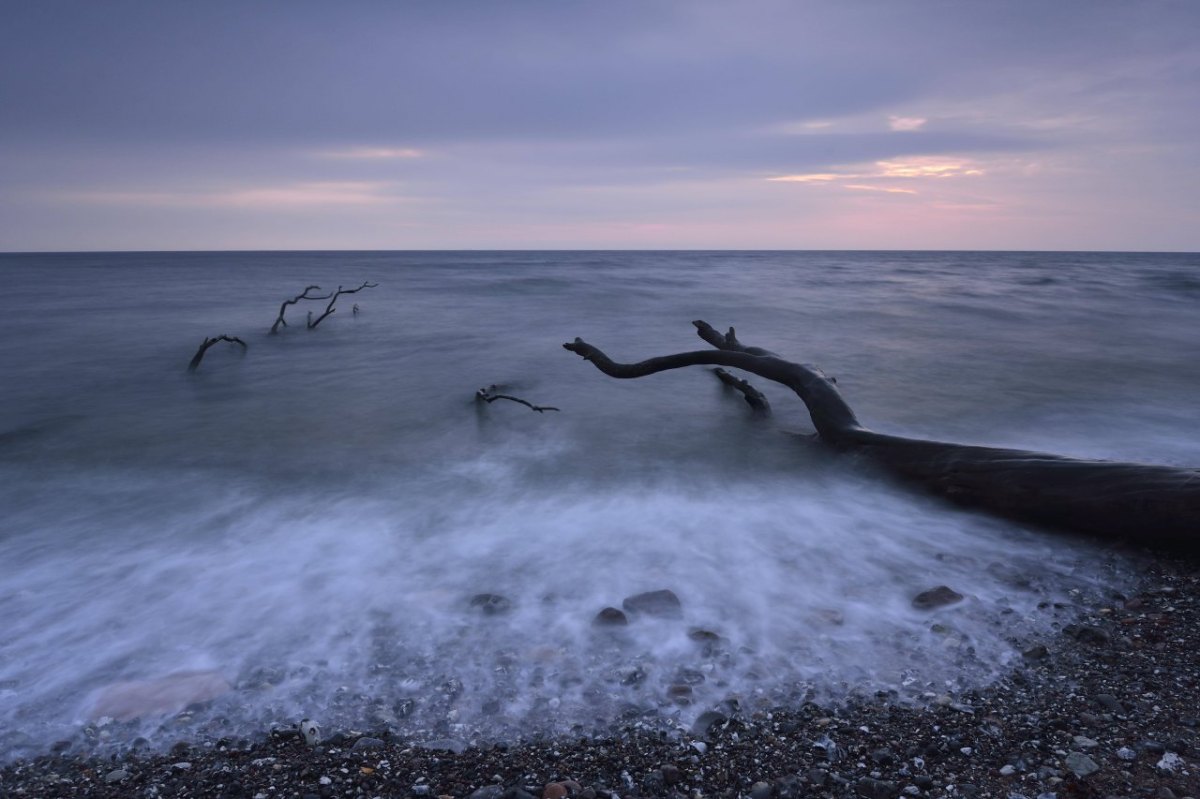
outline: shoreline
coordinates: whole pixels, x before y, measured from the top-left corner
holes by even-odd
[[[691,736],[635,725],[616,737],[545,740],[449,752],[399,739],[381,740],[358,733],[337,733],[312,748],[296,735],[268,736],[248,743],[227,741],[195,746],[180,744],[166,753],[104,757],[50,753],[0,767],[0,797],[212,797],[222,799],[355,796],[513,798],[678,796],[829,797],[1084,797],[1200,798],[1200,563],[1160,555],[1150,557],[1136,590],[1128,597],[1113,594],[1109,606],[1094,609],[1050,639],[1027,650],[1023,664],[985,689],[938,697],[927,707],[891,705],[886,697],[829,708],[810,705],[730,718],[708,716],[708,729],[693,728]]]

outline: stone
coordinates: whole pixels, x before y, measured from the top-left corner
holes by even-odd
[[[455,754],[461,754],[468,748],[466,743],[455,739],[435,739],[417,744],[419,748],[437,751],[449,751]]]
[[[912,599],[912,606],[919,610],[930,610],[958,603],[965,597],[944,584],[920,593]]]
[[[308,745],[314,746],[320,742],[321,738],[321,729],[318,723],[310,719],[305,719],[300,722],[299,729],[301,734]]]
[[[721,641],[721,636],[712,631],[700,628],[693,628],[688,631],[687,636],[692,641],[701,644],[715,644]]]
[[[892,799],[897,793],[897,788],[894,783],[869,777],[862,777],[855,783],[855,793],[864,799]]]
[[[1105,693],[1094,695],[1093,699],[1098,705],[1108,712],[1116,714],[1124,714],[1125,710],[1124,706],[1114,695]]]
[[[1136,751],[1129,747],[1123,746],[1116,751],[1116,754],[1119,759],[1126,761],[1132,761],[1136,759],[1137,755]]]
[[[1102,628],[1090,625],[1073,625],[1066,628],[1066,632],[1074,638],[1082,643],[1097,647],[1106,646],[1111,643],[1112,637],[1108,631]]]
[[[1090,775],[1098,771],[1100,767],[1093,759],[1086,755],[1076,752],[1071,752],[1066,757],[1064,761],[1067,768],[1078,777],[1082,778]]]
[[[626,597],[622,603],[622,607],[627,613],[644,615],[661,618],[682,618],[682,604],[674,592],[668,589],[655,590]]]
[[[166,715],[178,713],[191,705],[211,701],[231,691],[233,686],[216,671],[188,671],[174,673],[157,679],[130,681],[114,683],[100,690],[95,698],[88,716],[94,721],[107,716],[120,721],[127,721],[150,715]]]
[[[691,727],[691,732],[693,736],[700,738],[705,737],[711,727],[715,724],[722,724],[728,720],[727,716],[716,711],[709,710],[702,712]]]
[[[123,769],[117,769],[107,773],[104,779],[106,783],[111,784],[123,781],[130,776],[129,772]]]
[[[677,784],[682,778],[682,774],[679,768],[672,764],[664,764],[659,769],[663,777],[664,783],[669,786]]]
[[[1022,655],[1026,660],[1034,661],[1046,658],[1050,654],[1046,646],[1039,644],[1031,647],[1023,652]]]
[[[470,607],[479,611],[485,615],[497,615],[506,613],[512,609],[512,604],[509,599],[501,595],[486,593],[481,593],[472,597],[470,601]]]
[[[1007,764],[998,770],[1001,776],[1011,776],[1016,773],[1016,769],[1012,764]]]
[[[1077,735],[1073,737],[1073,744],[1084,751],[1094,749],[1099,746],[1099,742],[1084,736]]]
[[[368,736],[363,736],[358,739],[351,747],[350,751],[357,752],[383,748],[386,743],[381,739]]]
[[[628,619],[625,613],[619,609],[612,607],[605,607],[593,618],[593,624],[597,626],[624,626],[629,624]]]
[[[542,792],[542,799],[564,799],[569,793],[567,787],[560,782],[550,782],[545,785]]]
[[[750,799],[770,799],[772,789],[770,784],[765,782],[759,781],[752,785],[749,793]]]
[[[498,785],[488,785],[477,789],[469,795],[468,799],[499,799],[505,792],[504,786]]]
[[[1173,752],[1168,752],[1157,762],[1156,767],[1161,774],[1172,774],[1181,769],[1185,766],[1185,761],[1177,754]]]

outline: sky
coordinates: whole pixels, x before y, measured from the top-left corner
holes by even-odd
[[[0,0],[0,250],[419,249],[847,249],[1200,250],[1200,0],[812,0],[684,0],[356,2]]]

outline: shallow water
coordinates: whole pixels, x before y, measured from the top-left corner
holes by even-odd
[[[1199,257],[1192,255],[993,253],[175,253],[0,256],[9,301],[0,322],[0,508],[0,760],[66,739],[122,745],[139,734],[162,746],[181,738],[246,734],[302,719],[466,740],[601,730],[638,716],[686,724],[703,710],[736,702],[746,708],[891,690],[909,702],[994,679],[1030,641],[1129,583],[1136,565],[1078,540],[1057,539],[910,495],[793,434],[812,432],[800,402],[760,380],[777,413],[763,422],[700,368],[614,382],[560,346],[579,335],[623,361],[701,347],[689,320],[736,325],[743,340],[824,367],[868,426],[888,432],[1128,460],[1200,465]],[[193,711],[97,726],[93,717],[106,686],[191,671],[214,672],[235,688]],[[357,285],[368,278],[380,286],[342,299],[335,314],[310,332],[299,305],[281,336],[266,336],[281,300],[311,283]],[[639,619],[617,632],[595,629],[595,612],[633,593],[663,588],[681,597],[683,619]],[[964,603],[929,614],[910,607],[915,593],[942,583],[968,595]],[[562,412],[537,414],[513,403],[475,404],[473,391],[489,383]],[[250,350],[213,347],[195,375],[183,369],[203,336],[241,335]],[[511,612],[485,616],[469,600],[484,591],[511,599]],[[699,645],[687,635],[699,628],[722,639]]]

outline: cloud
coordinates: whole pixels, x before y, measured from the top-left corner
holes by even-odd
[[[894,131],[915,131],[920,129],[925,125],[928,120],[924,118],[893,116],[889,116],[888,121],[890,129]]]
[[[337,150],[321,151],[318,155],[329,158],[340,159],[369,160],[385,160],[422,158],[427,154],[423,151],[415,148],[376,147],[360,146]]]
[[[916,190],[907,188],[879,186],[863,184],[844,184],[843,188],[851,190],[855,190],[875,192],[913,195],[918,193]]]
[[[915,156],[910,158],[876,161],[868,171],[858,170],[839,172],[805,173],[767,177],[768,182],[806,183],[827,184],[839,183],[846,188],[879,191],[893,191],[897,193],[915,193],[910,189],[889,188],[864,184],[848,185],[844,181],[869,179],[874,180],[915,180],[984,176],[985,171],[979,163],[972,159],[947,156]]]
[[[95,190],[57,193],[54,198],[68,202],[115,206],[154,206],[264,210],[386,205],[404,201],[404,197],[391,193],[392,184],[385,182],[355,181],[310,181],[268,186],[250,186],[211,191],[175,191]]]
[[[841,175],[830,173],[812,173],[810,174],[799,174],[770,177],[766,179],[769,182],[785,182],[810,183],[829,182],[852,176]]]

